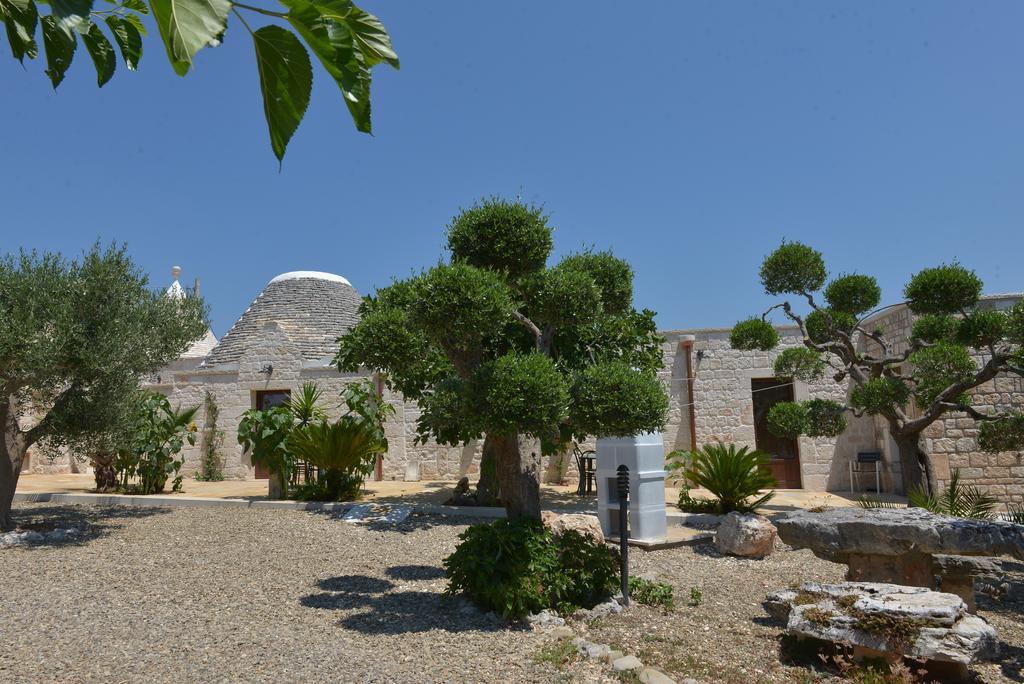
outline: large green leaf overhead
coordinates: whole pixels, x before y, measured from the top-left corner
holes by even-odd
[[[3,17],[10,47],[14,57],[23,63],[25,55],[33,60],[39,52],[34,38],[38,21],[38,13],[35,4],[30,0],[0,0],[0,13]]]
[[[40,20],[47,63],[46,73],[50,79],[54,90],[60,84],[72,61],[77,44],[74,34],[67,32],[53,15],[46,15]]]
[[[151,0],[151,9],[167,51],[169,59],[176,73],[183,76],[190,70],[194,56],[199,50],[208,45],[218,43],[226,27],[227,14],[231,6],[229,0]]]
[[[135,70],[141,58],[142,50],[142,39],[140,33],[134,24],[124,20],[119,16],[108,16],[105,20],[118,45],[128,70]]]
[[[290,7],[288,20],[304,39],[339,87],[357,129],[366,133],[372,132],[370,102],[371,66],[384,60],[398,69],[400,63],[391,46],[390,39],[377,18],[364,12],[346,0],[281,0]]]
[[[82,41],[90,55],[96,69],[98,86],[102,87],[114,74],[116,67],[116,55],[112,45],[96,24],[90,24],[87,31],[81,33]]]
[[[287,144],[303,117],[309,102],[312,85],[312,69],[308,53],[294,34],[278,26],[271,25],[260,28],[253,35],[265,112],[274,153],[280,162],[283,158]]]

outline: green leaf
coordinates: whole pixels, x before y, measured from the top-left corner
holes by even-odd
[[[123,15],[123,19],[134,27],[140,35],[147,36],[147,30],[141,19],[138,15],[128,13]]]
[[[49,0],[53,15],[58,21],[58,25],[70,36],[72,31],[87,21],[92,8],[93,0]]]
[[[82,41],[91,57],[97,72],[97,83],[100,88],[113,77],[116,67],[116,55],[112,45],[96,24],[90,24],[88,31],[81,33]]]
[[[171,63],[176,73],[183,77],[191,67],[195,54],[205,46],[218,44],[226,26],[227,14],[231,6],[229,0],[151,0],[151,9]]]
[[[335,18],[348,27],[365,58],[368,68],[380,62],[385,62],[397,69],[400,68],[399,58],[393,49],[390,37],[380,20],[375,16],[364,11],[348,2],[348,9],[343,13],[335,14],[334,10],[339,3],[323,2],[317,4],[321,7],[325,17]]]
[[[282,160],[288,143],[303,117],[309,102],[312,83],[312,70],[308,53],[294,34],[278,26],[268,25],[257,30],[253,35],[265,112],[273,150],[278,160]]]
[[[327,71],[338,85],[357,129],[362,132],[371,133],[370,97],[371,74],[363,56],[357,47],[352,34],[346,27],[328,16],[332,11],[336,15],[351,4],[342,0],[334,0],[333,4],[338,6],[333,11],[331,0],[315,5],[305,0],[281,0],[290,7],[288,21],[304,39]]]
[[[65,30],[60,25],[57,18],[52,15],[48,15],[41,18],[43,42],[46,53],[47,67],[46,72],[50,79],[54,90],[62,82],[65,73],[72,61],[77,44],[75,35]]]
[[[34,59],[38,54],[38,48],[34,38],[38,20],[38,12],[33,0],[0,0],[0,13],[3,17],[9,42],[13,56],[22,63],[25,56]]]
[[[149,8],[143,0],[122,0],[120,4],[125,8],[139,12],[143,14],[149,14]]]
[[[142,40],[138,30],[133,24],[119,17],[111,15],[105,20],[117,43],[128,70],[135,70],[141,58],[142,50]]]

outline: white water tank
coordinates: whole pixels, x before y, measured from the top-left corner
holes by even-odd
[[[598,505],[598,514],[604,534],[609,537],[619,538],[617,480],[617,468],[621,465],[626,465],[630,475],[630,489],[628,513],[630,539],[651,543],[665,541],[667,534],[667,524],[665,498],[664,446],[661,432],[626,437],[602,438],[597,439],[596,470]]]

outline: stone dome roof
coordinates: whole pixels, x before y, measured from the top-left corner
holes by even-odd
[[[295,271],[274,277],[208,355],[203,365],[207,367],[239,361],[250,347],[260,339],[263,328],[269,323],[276,323],[299,350],[304,360],[318,360],[334,356],[337,350],[337,338],[358,322],[358,309],[361,302],[360,295],[345,278],[334,274],[311,271]]]

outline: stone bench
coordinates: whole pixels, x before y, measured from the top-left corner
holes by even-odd
[[[966,557],[1007,555],[1024,561],[1024,526],[1002,521],[962,519],[933,514],[919,508],[893,509],[870,509],[844,508],[818,513],[799,511],[778,516],[774,521],[782,541],[795,548],[808,548],[818,557],[847,565],[847,579],[853,581],[879,582],[926,588],[941,588],[962,598],[971,612],[975,610],[974,578],[992,572],[995,564],[985,559]]]

